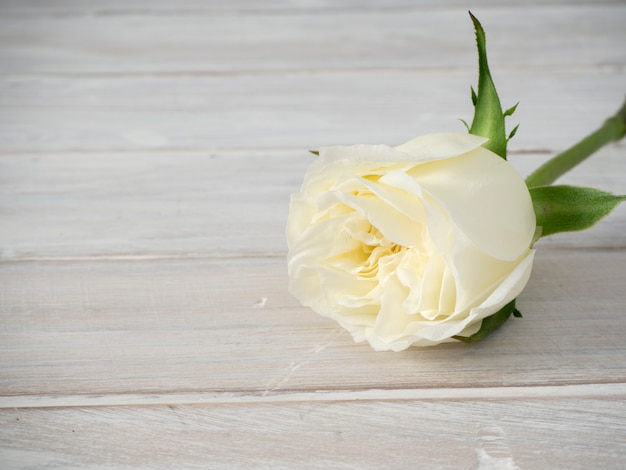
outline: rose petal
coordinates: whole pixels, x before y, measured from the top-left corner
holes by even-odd
[[[404,153],[411,156],[410,161],[427,161],[443,159],[461,155],[480,147],[484,143],[489,140],[486,138],[466,133],[436,133],[418,137],[394,148]]]
[[[374,330],[370,333],[389,343],[402,335],[407,325],[411,321],[411,317],[406,313],[402,307],[403,301],[407,294],[407,289],[398,280],[396,276],[392,276],[388,281],[380,298],[380,310],[377,316]]]
[[[371,197],[357,196],[341,192],[334,192],[336,198],[345,204],[357,210],[365,217],[388,239],[394,243],[404,246],[412,246],[420,242],[421,225],[387,204],[377,197]]]
[[[487,299],[478,306],[471,309],[468,319],[463,322],[466,327],[497,312],[507,304],[520,295],[527,283],[530,277],[534,258],[535,250],[531,250],[528,254],[519,264],[498,286]],[[469,336],[474,333],[467,333],[466,330],[461,330],[453,335]]]
[[[418,165],[409,174],[415,178],[422,190],[426,190],[441,203],[456,226],[467,235],[469,239],[487,254],[503,260],[515,260],[529,248],[535,231],[535,216],[530,195],[521,177],[510,164],[486,149],[481,148],[459,157]]]
[[[407,155],[387,145],[376,145],[356,144],[358,145],[340,146],[335,146],[321,147],[319,150],[319,160],[327,164],[333,162],[343,160],[348,160],[356,162],[362,161],[371,162],[399,162],[407,160]]]

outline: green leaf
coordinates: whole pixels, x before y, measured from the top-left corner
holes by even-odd
[[[517,132],[518,128],[519,128],[520,124],[517,124],[512,130],[509,135],[507,139],[507,143],[511,138],[513,138]]]
[[[517,314],[521,315],[515,307],[515,298],[496,313],[482,320],[481,326],[478,332],[468,337],[458,336],[453,336],[453,338],[466,343],[472,343],[483,339],[504,324],[513,313],[517,318]]]
[[[498,95],[489,70],[486,48],[486,36],[481,24],[470,12],[470,16],[474,24],[478,51],[479,65],[478,92],[471,95],[475,106],[475,110],[470,132],[472,134],[484,137],[489,139],[483,146],[506,159],[506,137],[504,116]]]
[[[583,230],[592,226],[607,215],[621,202],[626,201],[626,196],[614,195],[610,193],[593,188],[570,186],[542,186],[529,189],[537,219],[537,226],[542,227],[541,237],[560,232]]]
[[[519,102],[513,106],[505,111],[503,115],[504,115],[504,117],[513,115],[517,108],[519,104]]]
[[[316,156],[319,156],[319,151],[315,150],[309,150],[309,154],[310,153]]]
[[[471,91],[471,99],[474,107],[475,105],[476,107],[477,100],[477,96],[476,92],[473,87],[473,86],[470,87]]]

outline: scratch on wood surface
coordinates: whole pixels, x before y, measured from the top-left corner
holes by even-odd
[[[292,362],[286,369],[284,374],[272,380],[266,387],[265,391],[263,392],[263,396],[267,396],[271,392],[278,390],[288,381],[292,374],[302,366],[309,361],[303,361],[298,363]]]
[[[326,337],[320,342],[311,348],[310,352],[317,354],[326,348],[333,343],[336,338],[342,334],[344,330],[341,328],[336,328],[326,335]]]
[[[479,448],[476,449],[476,456],[477,462],[473,470],[519,470],[519,468],[515,463],[512,456],[511,450],[507,444],[504,432],[500,427],[495,426],[484,427],[479,429],[478,436]]]
[[[303,366],[311,361],[311,357],[298,362],[291,362],[290,364],[280,376],[271,380],[265,388],[263,395],[265,397],[270,393],[279,390],[284,384],[288,382],[293,373]],[[318,354],[334,342],[337,337],[342,334],[343,329],[337,327],[324,337],[323,340],[316,344],[306,352],[309,353]]]

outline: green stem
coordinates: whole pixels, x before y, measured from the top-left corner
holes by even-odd
[[[583,161],[602,147],[610,142],[619,140],[626,135],[626,101],[615,115],[605,121],[602,126],[570,148],[552,158],[537,169],[527,177],[526,182],[528,187],[546,186],[552,183],[562,175]]]

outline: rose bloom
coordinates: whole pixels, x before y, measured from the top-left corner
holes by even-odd
[[[529,192],[522,178],[508,162],[481,146],[487,139],[469,134],[432,134],[417,138],[395,148],[383,145],[334,146],[320,149],[318,158],[307,171],[300,192],[292,195],[287,226],[289,290],[302,304],[335,321],[348,330],[357,342],[367,341],[376,350],[403,350],[412,345],[427,346],[453,340],[453,335],[470,336],[479,330],[483,319],[497,312],[521,293],[530,275],[534,253],[531,247],[536,220]]]

